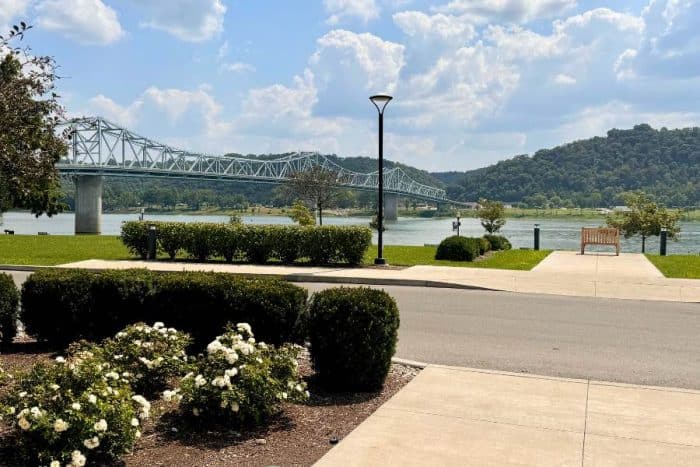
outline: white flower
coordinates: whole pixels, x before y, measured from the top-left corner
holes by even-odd
[[[136,418],[132,418],[130,422],[130,423],[132,427],[138,427],[139,425],[139,420]]]
[[[127,336],[127,333],[126,333],[122,331],[123,332],[118,332],[116,335],[117,338],[122,338]]]
[[[107,423],[105,419],[100,419],[99,421],[94,424],[94,429],[99,432],[104,432],[108,429]]]
[[[192,412],[194,416],[198,417],[200,414],[200,412],[198,408],[193,408]]]
[[[239,410],[239,404],[236,402],[231,402],[230,407],[233,412],[238,412]]]
[[[76,450],[74,450],[71,455],[71,459],[72,465],[77,467],[81,467],[85,466],[86,462],[86,458],[80,451]]]
[[[200,374],[195,377],[195,386],[197,387],[201,387],[205,385],[206,385],[207,382],[205,378]]]
[[[222,388],[227,385],[226,378],[222,377],[215,377],[211,382],[212,386],[217,386],[221,388]]]
[[[10,407],[6,410],[9,412],[7,413],[11,415],[15,414],[16,411],[15,407]]]
[[[19,427],[23,430],[28,430],[31,426],[30,422],[28,421],[23,416],[19,418],[18,423]]]
[[[282,399],[287,399],[288,395],[286,392],[282,392],[281,395]]]
[[[50,463],[49,467],[61,467],[60,461],[54,460]]]
[[[236,376],[238,373],[238,369],[236,368],[233,368],[225,370],[225,375],[229,377],[229,378],[232,377]]]
[[[58,433],[63,432],[67,430],[69,426],[69,424],[60,418],[55,420],[54,425],[54,431]]]
[[[95,395],[91,394],[89,395],[88,396],[88,401],[93,404],[96,404],[97,402],[97,397]]]
[[[238,323],[237,326],[237,330],[240,332],[245,332],[250,335],[252,335],[252,331],[251,326],[247,323]]]
[[[42,416],[42,410],[35,406],[30,409],[30,411],[31,415],[35,418],[38,418]]]
[[[110,378],[116,380],[120,379],[119,378],[119,374],[113,371],[105,374],[105,375],[106,378]]]
[[[65,361],[66,361],[64,357],[60,356],[58,357],[56,357],[55,360],[57,363],[65,363]]]
[[[222,400],[220,404],[221,409],[222,408],[226,408],[228,406],[228,402],[226,400]]]
[[[305,395],[308,399],[310,397],[310,393],[307,389],[307,391],[305,391]]]
[[[169,390],[165,390],[164,392],[163,390],[163,397],[164,401],[169,402],[171,402],[173,398],[176,394],[176,391]]]
[[[218,340],[213,340],[207,347],[207,352],[210,354],[223,350],[224,348],[223,344]]]
[[[295,387],[295,388],[298,392],[302,392],[303,391],[303,387],[299,384],[298,383]]]
[[[239,359],[238,355],[235,351],[231,350],[227,351],[226,350],[225,357],[226,359],[229,364],[233,364]]]
[[[153,326],[154,329],[160,329],[165,327],[164,323],[162,322],[156,322]]]
[[[18,394],[20,398],[22,398],[26,397],[27,393],[26,391],[23,391]]]
[[[80,411],[82,407],[80,403],[76,402],[72,404],[71,407],[73,410]]]
[[[99,446],[100,442],[99,443],[99,438],[96,436],[92,437],[94,438],[87,439],[83,441],[84,446],[89,449],[94,449]]]
[[[131,398],[141,406],[141,410],[138,416],[142,419],[148,418],[151,406],[151,405],[144,397],[139,395],[132,396]]]
[[[51,383],[50,388],[55,391],[61,388],[60,387],[60,386],[56,384],[52,384]]]
[[[141,437],[141,433],[140,430],[136,430],[135,434],[135,438],[138,439]]]

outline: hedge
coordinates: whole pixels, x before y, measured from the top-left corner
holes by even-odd
[[[172,259],[182,252],[199,261],[204,261],[212,257],[219,257],[230,263],[236,260],[261,264],[273,260],[289,264],[302,259],[313,264],[347,263],[354,265],[361,263],[367,250],[371,244],[371,231],[368,227],[354,226],[295,226],[194,223],[152,222],[133,221],[122,224],[122,241],[133,254],[146,259],[148,243],[148,227],[155,224],[158,251],[166,254]]]
[[[491,249],[495,251],[505,250],[509,250],[513,247],[506,237],[497,235],[484,235],[484,238],[488,240],[491,245]]]
[[[309,332],[313,364],[321,384],[328,389],[343,391],[375,391],[382,387],[390,369],[391,361],[396,349],[397,337],[400,320],[396,301],[384,291],[370,288],[334,288],[315,293],[312,297],[309,308]]]
[[[99,273],[66,269],[39,270],[28,278],[22,289],[22,319],[29,334],[53,345],[63,346],[80,339],[97,340],[111,336],[127,325],[137,322],[161,322],[191,334],[198,346],[205,345],[221,332],[227,323],[248,322],[256,331],[256,338],[267,343],[302,342],[305,334],[307,290],[292,284],[274,279],[246,279],[227,274],[192,272],[161,273],[144,270],[104,271]]]
[[[16,323],[18,316],[19,293],[11,275],[4,273],[0,273],[0,339],[3,344],[11,343],[16,334]]]
[[[443,240],[438,247],[436,252],[435,259],[439,260],[462,261],[472,261],[480,255],[480,250],[482,245],[479,238],[473,238],[458,236],[452,236]]]

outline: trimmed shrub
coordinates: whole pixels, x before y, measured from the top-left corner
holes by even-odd
[[[260,337],[270,343],[303,342],[306,313],[307,290],[276,279],[246,279],[227,274],[192,272],[161,273],[144,270],[108,271],[96,273],[81,270],[55,269],[37,271],[28,278],[22,289],[23,319],[28,333],[43,341],[60,346],[82,339],[98,340],[111,336],[132,322],[165,322],[191,335],[197,344],[203,346],[219,333],[227,323],[248,322],[255,326]]]
[[[480,254],[483,255],[488,252],[491,251],[491,245],[489,241],[485,238],[481,237],[480,239],[479,237],[480,245]]]
[[[452,236],[443,240],[438,247],[436,252],[435,259],[439,260],[462,261],[472,261],[479,256],[481,246],[480,241],[476,239],[458,236]]]
[[[495,251],[505,250],[509,250],[513,247],[506,237],[497,235],[485,235],[484,238],[488,240],[491,245],[491,249]]]
[[[64,465],[111,464],[123,454],[131,450],[140,433],[141,420],[148,418],[150,405],[143,397],[134,395],[127,381],[106,364],[88,352],[83,352],[66,360],[60,357],[49,364],[41,363],[36,365],[27,373],[18,377],[17,382],[3,398],[1,405],[6,422],[19,442],[13,451],[14,460],[21,465]]]
[[[199,356],[192,373],[185,376],[175,390],[163,392],[163,397],[166,401],[179,403],[181,414],[204,425],[219,423],[227,427],[258,426],[278,412],[283,402],[301,402],[308,398],[307,386],[300,378],[297,371],[298,347],[286,345],[278,349],[260,342],[256,343],[249,324],[239,323],[235,329],[231,328],[208,345],[206,354]]]
[[[3,344],[11,343],[16,334],[16,324],[18,316],[19,292],[11,275],[0,272],[0,337]]]
[[[239,256],[249,262],[262,264],[274,259],[290,264],[302,258],[314,264],[347,263],[353,265],[361,263],[367,250],[371,244],[371,230],[365,227],[355,226],[304,226],[262,225],[241,225],[202,223],[128,222],[123,224],[121,239],[132,253],[145,258],[147,254],[148,238],[148,225],[156,225],[159,250],[167,253],[171,258],[175,258],[180,250],[184,250],[193,258],[203,262],[213,256],[222,257],[229,263]]]
[[[393,298],[383,291],[367,288],[332,288],[313,294],[309,308],[309,331],[311,346],[311,356],[320,382],[330,390],[343,391],[375,391],[382,387],[390,369],[391,359],[395,352],[399,325],[399,311]]]

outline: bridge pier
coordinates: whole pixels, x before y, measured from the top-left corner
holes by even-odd
[[[384,194],[384,220],[389,221],[397,221],[398,217],[398,196],[394,194]]]
[[[76,188],[75,207],[75,234],[101,234],[102,203],[103,185],[103,177],[98,175],[81,175],[74,178]]]

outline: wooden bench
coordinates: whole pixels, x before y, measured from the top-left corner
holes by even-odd
[[[583,256],[586,245],[610,245],[616,247],[616,255],[619,256],[620,250],[620,237],[618,229],[614,228],[589,228],[583,227],[581,235],[581,253]]]

